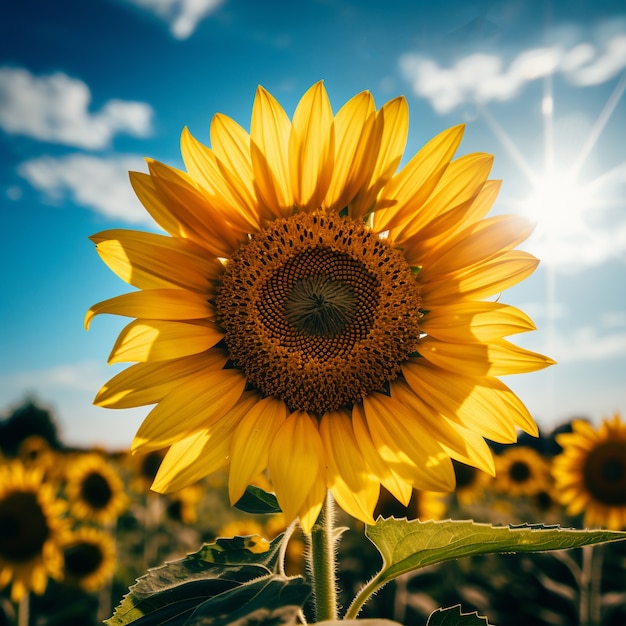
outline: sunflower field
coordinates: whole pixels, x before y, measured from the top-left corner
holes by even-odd
[[[226,474],[217,474],[164,496],[149,490],[166,451],[137,455],[115,451],[70,449],[51,436],[22,432],[10,438],[7,427],[3,430],[0,478],[0,624],[55,626],[88,626],[112,620],[113,613],[136,580],[166,563],[174,563],[221,538],[240,537],[242,541],[272,542],[288,526],[282,513],[252,514],[230,506]],[[585,420],[575,419],[551,433],[521,437],[517,445],[493,447],[497,469],[496,478],[460,462],[454,464],[457,486],[451,494],[414,490],[407,508],[383,489],[376,506],[375,517],[417,520],[472,520],[498,527],[506,524],[626,529],[626,423],[617,415],[595,427]],[[364,605],[360,618],[390,619],[403,624],[424,624],[438,607],[460,604],[464,613],[475,614],[478,623],[509,625],[620,625],[626,622],[626,543],[621,542],[575,550],[533,554],[488,554],[452,560],[405,574],[386,585]],[[380,556],[363,532],[364,524],[341,512],[338,523],[346,528],[339,546],[339,603],[342,607],[378,571]],[[306,536],[297,530],[286,547],[286,574],[306,576],[305,554],[308,548]],[[254,480],[259,493],[271,494],[272,487],[263,473]]]

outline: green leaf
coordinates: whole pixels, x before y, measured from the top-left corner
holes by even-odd
[[[237,537],[230,539],[219,539],[214,543],[205,545],[197,552],[150,570],[133,585],[111,618],[105,622],[110,626],[121,626],[132,623],[138,626],[153,626],[166,623],[170,626],[214,625],[231,623],[219,621],[218,617],[237,613],[244,624],[250,615],[253,624],[256,615],[269,615],[276,625],[294,623],[295,617],[310,593],[310,588],[301,577],[284,577],[271,573],[277,561],[282,534],[270,543],[259,536]]]
[[[234,503],[234,507],[242,511],[253,514],[273,514],[282,512],[275,495],[267,492],[257,486],[249,485],[243,495],[235,505]]]
[[[273,568],[277,559],[283,534],[279,534],[271,543],[260,535],[236,536],[232,538],[219,538],[213,543],[203,545],[198,552],[188,555],[188,559],[196,559],[220,565],[261,565],[269,569]]]
[[[626,539],[626,532],[599,530],[583,530],[563,529],[557,526],[527,525],[500,527],[469,521],[432,521],[385,519],[379,518],[374,526],[367,526],[366,533],[383,557],[383,566],[377,578],[381,585],[401,574],[440,562],[479,554],[546,551],[567,549],[587,545]]]
[[[372,619],[352,619],[332,620],[325,622],[316,622],[310,626],[402,626],[401,622],[393,622],[389,619],[378,619],[374,618]]]
[[[429,617],[426,626],[489,626],[487,617],[479,616],[477,612],[467,613],[463,613],[460,604],[446,608],[440,608],[434,611]]]
[[[273,575],[244,585],[215,597],[201,604],[185,622],[180,622],[186,626],[228,626],[236,622],[238,626],[266,624],[275,626],[296,624],[298,613],[310,594],[310,588],[301,577],[288,578],[283,576]]]

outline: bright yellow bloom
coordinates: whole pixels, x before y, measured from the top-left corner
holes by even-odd
[[[626,530],[626,422],[622,421],[619,414],[615,414],[612,419],[604,419],[597,429],[584,420],[575,420],[572,424],[573,432],[558,434],[555,439],[563,449],[562,453],[554,458],[552,472],[555,479],[555,490],[559,495],[560,502],[567,507],[567,514],[576,515],[584,512],[584,523],[586,527],[603,527],[614,530]]]
[[[43,595],[49,577],[57,578],[61,577],[62,559],[60,545],[68,531],[68,522],[64,519],[65,503],[56,499],[52,485],[42,482],[43,468],[25,469],[21,462],[0,467],[0,590],[12,582],[11,598],[16,603],[29,591]]]
[[[156,404],[138,431],[132,448],[139,453],[170,446],[152,488],[172,492],[228,465],[230,501],[237,502],[252,478],[267,467],[278,499],[288,519],[298,516],[307,533],[316,519],[328,488],[344,511],[370,524],[381,484],[406,505],[414,488],[443,492],[455,487],[451,457],[493,473],[493,458],[483,437],[513,443],[517,427],[536,434],[536,425],[519,399],[496,376],[542,369],[553,361],[508,343],[503,337],[535,328],[525,313],[497,301],[499,292],[529,276],[538,263],[532,255],[513,249],[531,233],[529,223],[515,216],[486,217],[500,184],[488,179],[493,157],[480,153],[452,159],[464,133],[462,125],[448,129],[429,142],[397,173],[409,130],[406,100],[396,98],[377,110],[369,92],[359,93],[334,114],[321,81],[304,93],[291,120],[270,93],[258,87],[249,133],[226,115],[213,117],[210,149],[183,131],[181,146],[186,173],[149,159],[149,174],[131,173],[131,182],[141,202],[167,235],[113,229],[91,237],[106,265],[138,290],[94,305],[85,317],[87,327],[96,314],[109,313],[137,318],[123,329],[108,360],[137,363],[111,379],[96,396],[97,405],[116,408]]]
[[[124,485],[117,471],[98,453],[80,455],[68,463],[67,474],[67,494],[70,502],[72,514],[77,518],[103,523],[115,520],[126,508],[128,504],[128,499],[124,491]]]
[[[66,540],[63,546],[63,580],[66,584],[79,587],[88,592],[99,590],[113,574],[115,569],[116,563],[115,547],[113,538],[103,530],[86,526],[82,526],[72,533]]]
[[[550,488],[550,469],[549,464],[539,452],[532,448],[525,446],[516,446],[505,450],[496,457],[496,477],[493,485],[495,489],[512,497],[524,495],[529,496],[535,495]]]

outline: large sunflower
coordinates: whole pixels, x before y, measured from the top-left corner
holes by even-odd
[[[60,545],[69,529],[68,522],[64,519],[65,505],[63,501],[56,499],[52,486],[42,481],[43,468],[26,469],[18,462],[0,467],[0,590],[12,582],[11,599],[17,603],[29,591],[39,594],[44,593],[49,577],[59,578],[61,574],[62,560]]]
[[[584,420],[573,420],[571,433],[562,433],[555,437],[564,450],[554,458],[552,472],[555,479],[555,489],[562,504],[567,505],[567,514],[576,515],[584,512],[584,523],[586,527],[604,527],[614,530],[626,529],[626,423],[621,420],[619,414],[615,414],[612,419],[604,419],[597,429]]]
[[[516,347],[502,337],[535,328],[525,313],[499,302],[484,300],[530,275],[538,260],[513,248],[531,232],[527,222],[515,216],[486,217],[500,185],[488,179],[493,157],[480,153],[452,159],[463,135],[463,126],[452,127],[431,140],[397,173],[409,129],[406,100],[397,97],[377,110],[368,91],[354,96],[334,115],[321,81],[306,91],[290,120],[276,100],[260,86],[253,106],[250,133],[222,114],[211,121],[211,149],[200,143],[185,129],[180,142],[186,173],[149,159],[149,174],[131,173],[131,183],[145,208],[168,235],[109,229],[92,237],[105,264],[138,290],[94,305],[85,317],[87,327],[96,314],[109,313],[137,318],[122,330],[108,361],[137,363],[111,379],[96,396],[96,405],[119,408],[157,403],[137,432],[132,448],[139,453],[171,446],[152,487],[164,492],[178,489],[229,464],[230,501],[237,502],[251,479],[268,466],[277,497],[288,518],[299,517],[305,531],[314,524],[328,488],[345,511],[370,524],[381,484],[406,505],[414,487],[441,492],[455,487],[451,457],[493,472],[493,458],[483,438],[513,443],[517,427],[536,434],[536,426],[522,403],[496,376],[537,370],[552,363],[551,359]]]

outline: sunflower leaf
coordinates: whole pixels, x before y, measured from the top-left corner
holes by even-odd
[[[602,530],[585,530],[563,529],[558,526],[546,526],[539,524],[502,527],[470,521],[426,521],[389,518],[385,519],[379,518],[374,526],[367,527],[366,534],[382,555],[383,566],[376,578],[376,588],[380,587],[401,574],[440,562],[481,554],[525,552],[535,552],[566,549],[626,539],[626,532]]]
[[[463,613],[460,604],[449,607],[437,609],[430,614],[426,626],[490,626],[486,617],[480,616],[477,612],[467,613]]]
[[[277,500],[276,496],[272,493],[267,492],[257,486],[249,485],[241,498],[233,506],[242,511],[253,514],[273,514],[282,512]]]
[[[171,626],[191,626],[196,623],[209,623],[213,626],[230,623],[214,617],[218,615],[228,616],[229,621],[235,613],[239,619],[270,619],[277,624],[293,623],[296,615],[310,594],[310,588],[301,577],[285,577],[271,573],[276,562],[282,534],[270,543],[257,536],[218,539],[215,543],[205,545],[197,552],[150,570],[131,587],[112,617],[105,622],[109,626],[121,626],[132,623],[138,626],[149,626],[166,623]],[[210,616],[214,619],[209,622],[203,620]]]

